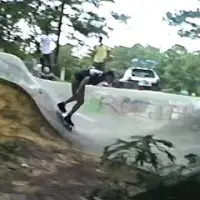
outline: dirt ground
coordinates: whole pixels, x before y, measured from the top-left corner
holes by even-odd
[[[91,191],[98,182],[98,178],[102,175],[101,171],[97,169],[97,165],[92,157],[70,150],[66,150],[55,148],[44,148],[32,142],[28,142],[25,140],[18,139],[13,142],[6,143],[6,149],[12,151],[8,153],[4,150],[4,153],[0,155],[1,162],[0,169],[0,200],[9,199],[21,200],[25,199],[30,200],[80,200],[87,196],[88,192]]]
[[[91,189],[97,184],[104,171],[98,169],[98,159],[94,157],[71,149],[70,144],[58,135],[46,121],[32,100],[24,91],[19,89],[17,86],[1,81],[0,84],[0,166],[0,200],[83,200]]]

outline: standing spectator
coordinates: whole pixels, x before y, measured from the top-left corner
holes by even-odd
[[[41,36],[40,47],[41,52],[43,56],[42,57],[40,60],[40,61],[42,65],[42,71],[43,71],[45,66],[49,67],[51,71],[53,63],[52,58],[53,50],[53,48],[54,50],[53,45],[55,46],[55,39],[52,34],[49,33],[49,29],[47,27],[45,30],[45,33]]]
[[[110,50],[107,46],[103,45],[103,39],[100,35],[99,40],[99,45],[96,45],[94,49],[93,56],[93,64],[96,69],[104,71],[105,65],[108,60],[109,59],[111,58],[110,51]]]

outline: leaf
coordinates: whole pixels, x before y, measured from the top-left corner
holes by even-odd
[[[157,154],[151,153],[150,156],[150,162],[155,169],[157,170],[159,165],[158,158],[156,155]]]
[[[137,165],[139,162],[140,166],[142,166],[144,165],[144,162],[146,162],[147,158],[146,154],[144,152],[138,153],[135,158],[135,161]]]
[[[157,143],[160,143],[169,148],[174,148],[173,142],[172,144],[170,141],[162,140],[156,140]]]
[[[173,162],[175,162],[176,158],[176,157],[166,150],[165,152],[170,160]]]
[[[181,12],[179,11],[178,11],[174,13],[167,12],[165,21],[168,21],[169,25],[176,26],[178,25],[179,26],[183,24],[190,25],[188,26],[184,26],[184,28],[178,30],[178,34],[183,37],[190,37],[191,39],[195,39],[200,37],[199,34],[199,29],[200,27],[198,23],[195,23],[198,18],[200,17],[200,12],[195,10],[196,11],[187,10],[186,12],[185,10]],[[188,27],[193,27],[191,28],[186,28]],[[195,21],[195,22],[191,22],[191,21]]]
[[[115,155],[113,154],[118,153],[123,151],[127,151],[134,147],[137,143],[138,142],[126,142],[122,140],[120,141],[123,142],[124,145],[122,145],[114,147],[114,145],[111,145],[104,148],[103,158],[106,159],[104,158],[108,159],[111,157],[109,156]],[[108,149],[113,148],[110,150]]]
[[[152,145],[155,145],[160,152],[166,154],[169,160],[173,162],[174,162],[176,158],[171,153],[166,150],[166,148],[170,148],[174,146],[173,145],[172,143],[165,140],[157,140],[153,138],[153,135],[140,136],[134,135],[135,136],[131,136],[131,140],[130,141],[126,141],[119,139],[113,144],[106,147],[105,146],[104,153],[102,159],[111,161],[111,164],[113,161],[113,166],[118,166],[118,167],[125,164],[136,164],[142,166],[146,163],[150,164],[157,170],[160,164],[159,161],[159,154],[154,153],[152,150]],[[165,146],[163,147],[158,145],[161,144]],[[131,161],[132,158],[134,158],[134,161]]]

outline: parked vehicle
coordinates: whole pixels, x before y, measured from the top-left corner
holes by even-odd
[[[137,67],[129,67],[125,72],[122,78],[119,80],[121,85],[124,85],[125,88],[141,89],[154,90],[160,90],[160,79],[158,75],[153,69]]]

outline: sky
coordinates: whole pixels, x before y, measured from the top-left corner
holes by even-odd
[[[196,0],[115,0],[115,4],[109,3],[104,3],[98,11],[97,11],[100,15],[107,16],[108,22],[115,29],[109,34],[110,38],[105,40],[105,43],[110,46],[116,46],[121,45],[130,47],[137,43],[140,43],[144,45],[148,44],[165,50],[169,48],[173,45],[177,43],[186,47],[189,51],[200,50],[200,40],[192,40],[188,38],[180,38],[177,33],[177,27],[169,26],[167,22],[162,20],[167,11],[183,10],[195,10],[200,7],[200,2]],[[126,25],[118,22],[109,17],[109,14],[111,10],[115,10],[115,11],[129,15],[131,18]],[[88,41],[91,45],[96,42],[95,38]]]

